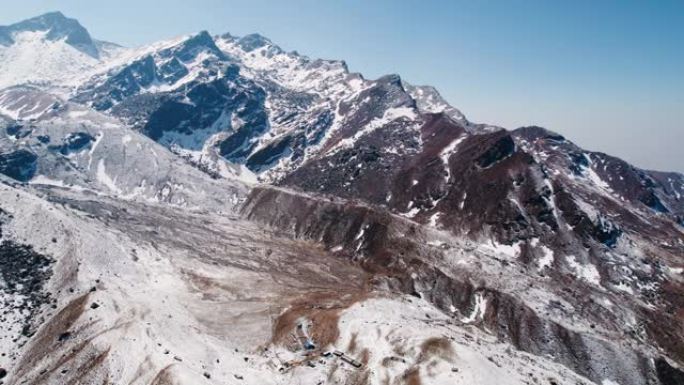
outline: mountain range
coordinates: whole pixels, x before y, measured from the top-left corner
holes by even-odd
[[[0,382],[10,384],[594,384],[603,385],[684,384],[684,174],[644,170],[608,154],[583,150],[561,134],[534,125],[510,130],[472,121],[445,101],[434,87],[413,85],[395,74],[372,80],[350,71],[344,61],[314,59],[282,49],[263,35],[212,35],[205,31],[132,49],[92,38],[79,22],[56,11],[0,28]]]

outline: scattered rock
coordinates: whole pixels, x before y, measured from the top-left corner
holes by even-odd
[[[55,261],[49,257],[38,253],[30,246],[17,243],[7,240],[0,242],[0,282],[4,282],[0,290],[0,294],[17,295],[26,298],[26,300],[13,304],[6,301],[4,310],[18,311],[24,317],[21,321],[21,334],[27,337],[32,336],[40,320],[36,317],[41,306],[51,303],[51,294],[45,290],[44,285],[52,275],[51,265]]]

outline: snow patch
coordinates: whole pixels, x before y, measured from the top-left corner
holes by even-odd
[[[96,175],[98,182],[99,182],[113,192],[120,194],[121,190],[117,186],[114,179],[111,178],[106,172],[104,159],[100,159],[98,163],[97,173]]]
[[[373,119],[369,123],[362,127],[350,138],[346,138],[337,143],[331,150],[331,154],[341,149],[353,147],[358,139],[369,134],[378,129],[394,121],[402,118],[411,121],[416,120],[418,116],[417,115],[414,108],[410,107],[396,107],[385,110],[382,117]]]
[[[541,249],[544,255],[538,260],[537,264],[538,270],[540,273],[542,271],[546,268],[551,266],[554,260],[554,251],[549,248],[543,245],[542,244]]]
[[[479,319],[483,319],[486,311],[487,301],[481,293],[477,293],[475,296],[475,304],[473,310],[469,316],[461,319],[461,322],[466,323],[471,323]]]
[[[600,286],[600,276],[599,272],[596,267],[592,264],[588,264],[584,265],[578,262],[575,256],[570,255],[565,257],[568,264],[574,271],[577,277],[583,279],[588,282],[597,286]]]
[[[460,143],[461,143],[468,137],[465,135],[463,135],[454,140],[441,151],[439,155],[444,165],[446,173],[445,180],[447,182],[449,182],[451,176],[450,171],[449,162],[449,158],[454,154],[455,154]]]

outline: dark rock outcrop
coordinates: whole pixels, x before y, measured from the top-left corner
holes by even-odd
[[[31,179],[35,175],[37,157],[33,152],[24,149],[20,149],[10,152],[0,154],[0,173],[1,173],[19,181],[25,182]]]

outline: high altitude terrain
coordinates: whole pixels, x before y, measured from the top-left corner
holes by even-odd
[[[414,86],[394,74],[371,80],[348,70],[344,62],[313,59],[283,50],[262,35],[213,36],[205,32],[131,49],[92,38],[83,26],[59,13],[50,13],[0,29],[0,384],[579,384],[684,384],[684,175],[643,170],[609,155],[583,150],[558,133],[534,126],[510,130],[470,121],[429,86]]]

